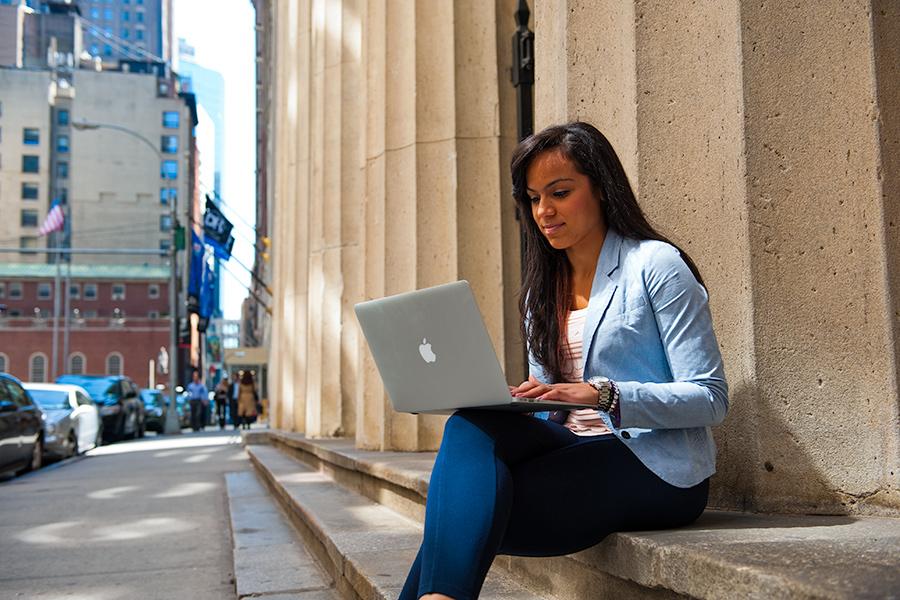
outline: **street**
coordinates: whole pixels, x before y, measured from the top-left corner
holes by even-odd
[[[0,598],[111,600],[141,598],[211,600],[234,598],[232,551],[228,524],[225,473],[249,470],[249,462],[234,431],[210,431],[167,437],[152,437],[100,447],[88,454],[0,484],[0,504],[3,508],[0,534]]]

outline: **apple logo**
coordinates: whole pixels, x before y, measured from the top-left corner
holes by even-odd
[[[423,338],[422,343],[419,347],[419,352],[425,362],[430,363],[436,362],[436,356],[432,350],[431,344],[427,342],[426,338]]]

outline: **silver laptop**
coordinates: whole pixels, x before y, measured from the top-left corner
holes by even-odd
[[[398,412],[448,414],[459,408],[473,408],[527,412],[589,408],[594,406],[512,397],[476,302],[467,281],[457,282],[356,304],[355,311],[394,408]]]

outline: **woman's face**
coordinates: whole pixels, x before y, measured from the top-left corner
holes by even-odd
[[[606,227],[598,200],[588,177],[578,171],[573,163],[558,149],[546,151],[536,156],[526,171],[527,190],[531,203],[532,218],[552,247],[558,250],[574,250],[580,246],[601,245],[606,231]]]

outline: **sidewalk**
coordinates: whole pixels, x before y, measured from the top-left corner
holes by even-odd
[[[0,564],[0,599],[89,598],[93,600],[160,599],[222,600],[235,597],[225,473],[249,470],[248,458],[240,445],[240,432],[209,430],[167,437],[153,437],[101,447],[77,459],[0,484]]]

